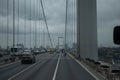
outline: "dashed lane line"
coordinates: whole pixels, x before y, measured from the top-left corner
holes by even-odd
[[[16,74],[9,78],[8,80],[11,80],[21,74],[34,66],[42,61],[43,60],[41,60],[37,62],[28,67]]]
[[[11,80],[21,74],[29,69],[42,61],[43,60],[41,60],[37,62],[28,67],[14,75],[7,80]],[[41,54],[41,56],[42,56],[42,55]]]

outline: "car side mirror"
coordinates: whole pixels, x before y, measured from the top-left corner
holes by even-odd
[[[115,26],[114,28],[113,35],[113,39],[114,43],[120,45],[120,26]]]

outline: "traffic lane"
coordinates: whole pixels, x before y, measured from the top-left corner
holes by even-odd
[[[31,65],[33,64],[21,64],[20,60],[19,62],[18,62],[14,64],[10,65],[0,68],[0,80],[6,80],[17,73],[30,66]],[[41,59],[45,59],[46,56],[47,58],[47,54],[45,55],[39,56],[41,55],[36,56],[36,60],[37,62]]]
[[[18,68],[21,64],[21,62],[22,61],[19,61],[13,64],[8,65],[6,66],[0,67],[0,71],[3,72],[9,71],[10,70],[16,68],[18,65]],[[45,59],[46,56],[47,58],[47,55],[42,55],[44,56],[39,55],[37,56],[36,57],[36,61],[39,61],[41,59]],[[32,65],[30,64],[22,64],[23,65]],[[5,71],[5,70],[6,70],[7,71]]]
[[[25,80],[52,80],[54,73],[57,62],[58,58],[59,55],[57,54],[53,54],[55,55],[50,58],[51,59],[46,60],[46,62],[42,64],[42,66],[37,70],[39,71],[33,72],[37,74],[32,75],[30,75],[32,76]]]
[[[97,80],[92,76],[81,66],[76,62],[74,61],[76,60],[74,60],[70,57],[67,55],[68,56],[61,55],[61,59],[59,65],[56,77],[56,80]]]
[[[20,64],[21,60],[19,60],[19,61],[11,63],[4,65],[0,66],[0,71],[5,69],[6,70],[8,68],[14,67],[15,65]],[[39,55],[36,56],[36,61],[38,61],[43,58],[43,60],[45,56],[46,57],[48,53],[47,54],[43,54]]]
[[[11,79],[9,80],[52,80],[55,69],[57,62],[59,54],[50,54],[49,57],[46,58],[42,61],[38,63],[24,72],[18,75]]]
[[[21,65],[21,63],[19,62],[15,64],[7,67],[3,68],[0,69],[0,80],[6,80],[13,75],[14,75],[24,69],[31,65],[32,64],[25,65]]]
[[[37,62],[38,61],[41,59],[44,59],[49,56],[49,53],[42,53],[44,54],[40,54],[35,56]]]

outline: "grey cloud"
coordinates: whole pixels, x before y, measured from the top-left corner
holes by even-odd
[[[113,40],[113,30],[114,26],[119,25],[120,25],[119,20],[120,22],[120,10],[119,12],[120,4],[119,6],[120,0],[97,0],[97,11],[98,25],[98,41],[99,47],[102,43],[103,46],[115,46],[117,45],[114,45]]]
[[[60,34],[64,37],[65,21],[65,0],[43,0],[43,3],[46,16],[47,20],[50,33],[54,40],[56,40],[56,39],[59,35]],[[30,31],[30,24],[31,22],[32,32],[33,36],[34,34],[35,22],[36,20],[37,30],[38,32],[36,33],[41,33],[42,36],[43,34],[43,28],[46,28],[44,21],[42,10],[42,9],[40,6],[38,9],[39,2],[36,3],[36,5],[32,4],[36,1],[41,1],[39,0],[32,0],[30,1],[32,1],[31,10],[32,14],[31,12],[31,18],[30,15],[30,6],[29,2],[30,0],[27,0],[25,1],[27,2],[26,9],[26,23],[27,29],[26,34],[29,35]],[[0,27],[1,32],[0,34],[4,34],[8,31],[6,30],[7,26],[6,22],[7,20],[7,13],[6,15],[7,11],[6,2],[8,0],[0,0],[0,24],[1,22]],[[24,2],[25,0],[19,0],[20,1],[19,4],[19,31],[20,29],[19,35],[23,36],[25,27],[25,11]],[[9,32],[12,37],[13,21],[13,6],[12,1],[14,0],[9,0]],[[71,8],[72,8],[72,4],[69,4],[68,21],[69,25],[68,26],[68,30],[67,30],[69,33],[69,40],[70,38],[71,40],[70,35],[72,36],[72,30],[73,32],[72,28],[73,22],[72,13],[73,15]],[[15,15],[15,25],[16,23],[15,28],[17,33],[18,25],[18,6],[17,2],[18,0],[15,0],[16,3],[15,12],[16,10]],[[40,28],[42,28],[40,32],[38,29],[39,29],[39,22],[40,24]],[[35,13],[36,11],[37,15],[35,17]],[[22,36],[21,39],[23,39]],[[22,42],[24,41],[22,40],[21,40]],[[68,0],[71,1],[73,0]],[[40,14],[37,13],[39,12]],[[57,44],[56,42],[55,44]],[[35,8],[36,7],[38,8]]]
[[[98,7],[97,5],[98,9],[97,7],[98,11],[98,20],[102,23],[110,22],[116,20],[116,19],[119,20],[120,18],[120,13],[119,9],[120,5],[119,6],[120,0],[99,0],[97,1]],[[102,26],[101,25],[101,27],[102,27]]]
[[[37,4],[40,2],[37,0],[38,2],[36,2],[36,5],[34,4],[33,3],[34,0],[31,0],[32,4],[31,2],[31,5],[30,4],[30,0],[26,0],[26,20],[34,20],[32,21],[36,20],[35,21],[39,20],[43,20],[42,14],[43,15],[41,10],[41,6],[42,5]],[[7,0],[0,0],[0,15],[3,16],[7,16]],[[21,18],[25,19],[25,4],[24,0],[19,0],[19,18]],[[8,0],[9,2],[9,15],[12,16],[13,12],[13,2],[12,1],[14,0]],[[18,0],[15,0],[15,15],[17,19],[18,16]],[[31,6],[31,17],[30,14],[30,6]],[[36,11],[36,16],[34,16],[34,15]],[[38,5],[40,6],[38,9]]]

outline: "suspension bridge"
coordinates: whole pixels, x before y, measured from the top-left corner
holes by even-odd
[[[6,30],[6,37],[4,42],[5,50],[11,55],[18,55],[17,52],[19,51],[30,50],[34,52],[38,50],[38,54],[34,57],[36,57],[36,63],[32,64],[21,64],[21,60],[17,58],[17,60],[11,63],[11,62],[7,64],[3,65],[0,66],[0,80],[105,80],[106,78],[97,74],[87,66],[86,67],[87,61],[86,62],[85,60],[86,64],[84,63],[84,59],[91,59],[96,61],[98,60],[97,53],[97,37],[96,6],[96,0],[90,1],[92,0],[63,0],[64,4],[60,7],[64,7],[63,10],[64,16],[62,13],[63,20],[62,18],[63,25],[58,27],[56,24],[53,31],[51,31],[53,27],[50,25],[50,21],[48,15],[55,15],[46,12],[50,12],[45,8],[50,8],[50,6],[45,5],[45,1],[48,1],[46,0],[1,0],[5,2],[6,8],[6,25],[7,23]],[[98,69],[97,65],[96,65],[92,63],[88,64],[93,67],[91,68]],[[51,49],[54,52],[50,53]],[[53,19],[54,23],[56,23],[55,19],[54,21]],[[55,30],[56,33],[52,32]],[[58,30],[62,28],[62,30]],[[64,55],[66,52],[66,56]]]

